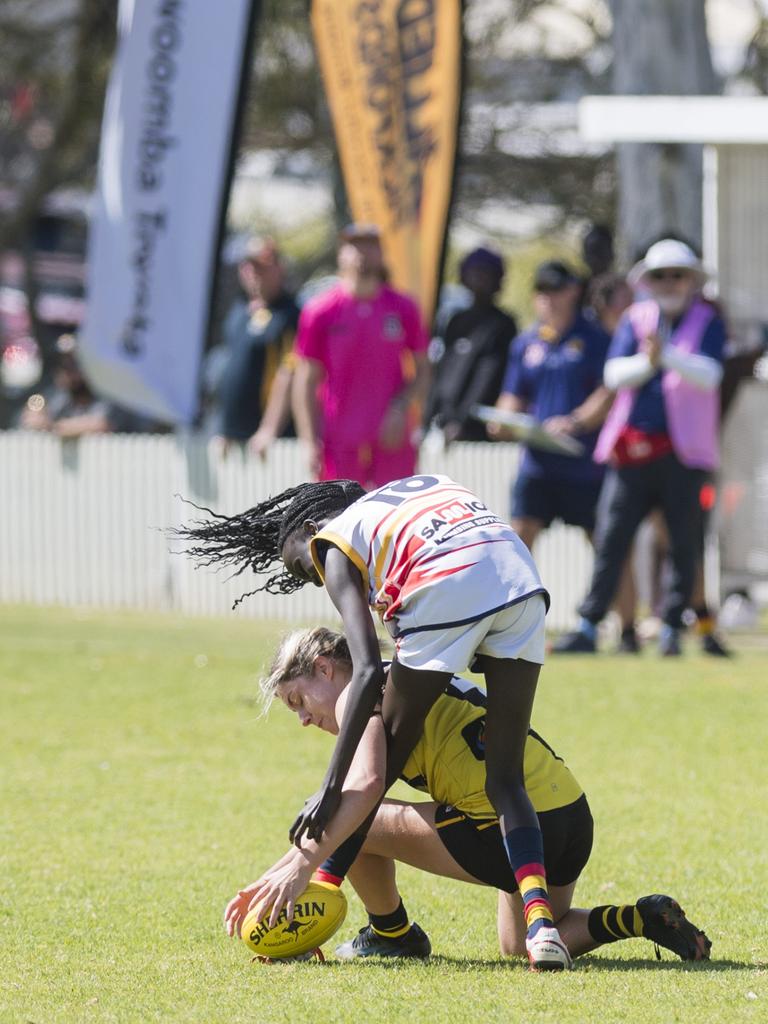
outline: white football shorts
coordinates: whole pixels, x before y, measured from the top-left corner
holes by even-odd
[[[486,655],[500,659],[519,659],[543,665],[545,652],[545,626],[546,604],[543,594],[535,594],[530,597],[478,620],[456,627],[419,630],[398,638],[396,642],[397,660],[406,667],[419,670],[459,673],[469,669],[476,655]]]

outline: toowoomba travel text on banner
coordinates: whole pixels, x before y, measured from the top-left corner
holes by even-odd
[[[90,233],[88,307],[81,342],[85,370],[96,389],[124,406],[171,423],[190,423],[197,413],[200,362],[208,326],[219,240],[230,176],[234,130],[259,4],[253,0],[228,0],[224,3],[206,3],[195,0],[120,0],[118,49],[107,95],[103,122],[97,197]]]
[[[417,298],[427,323],[434,311],[453,187],[462,90],[462,0],[312,0],[311,15],[315,42],[331,112],[351,211],[355,220],[379,226],[391,283]]]

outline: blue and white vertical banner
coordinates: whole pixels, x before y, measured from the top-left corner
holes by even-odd
[[[233,141],[259,7],[258,0],[120,0],[118,48],[106,100],[102,132],[97,194],[90,228],[88,306],[80,343],[84,368],[95,390],[125,407],[170,423],[190,424],[198,409],[200,364],[209,323],[213,284],[233,162]]]

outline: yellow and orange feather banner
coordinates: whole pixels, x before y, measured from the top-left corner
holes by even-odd
[[[354,221],[378,225],[392,285],[416,297],[427,324],[433,317],[452,196],[459,127],[462,86],[462,0],[313,0],[311,11],[314,38],[332,117],[349,202]]]

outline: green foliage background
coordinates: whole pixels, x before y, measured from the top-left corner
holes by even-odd
[[[638,659],[586,658],[551,662],[545,667],[533,722],[567,760],[588,792],[596,822],[596,848],[577,891],[577,905],[627,901],[656,890],[673,894],[714,940],[712,963],[686,966],[665,953],[659,964],[645,940],[618,943],[581,960],[568,976],[538,976],[497,956],[493,892],[401,869],[399,879],[409,910],[431,936],[436,956],[427,964],[343,963],[251,966],[246,948],[225,936],[220,919],[227,899],[283,851],[288,823],[318,782],[329,754],[331,738],[300,727],[280,706],[262,720],[255,699],[259,669],[269,656],[281,627],[233,620],[201,621],[4,608],[0,622],[0,808],[0,1022],[243,1022],[476,1021],[581,1022],[756,1022],[766,1020],[768,940],[764,904],[768,841],[765,813],[765,652],[745,649],[733,663],[708,662],[693,652],[674,664],[649,654]],[[341,939],[365,923],[362,907],[353,895]]]

